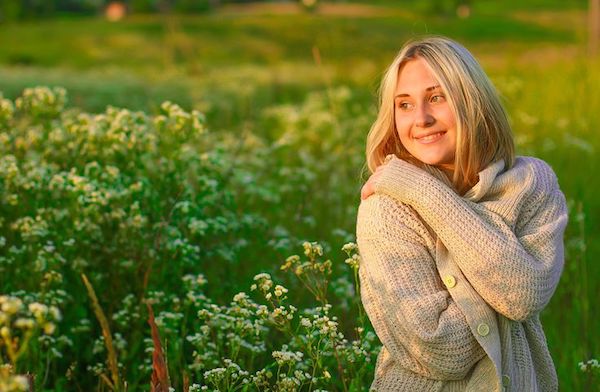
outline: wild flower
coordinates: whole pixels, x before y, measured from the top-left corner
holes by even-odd
[[[357,251],[358,249],[358,248],[357,244],[353,242],[350,242],[343,245],[342,250],[350,256],[352,253]]]
[[[56,329],[56,324],[61,318],[61,312],[53,305],[48,305],[37,302],[29,302],[30,298],[22,299],[18,297],[6,295],[0,295],[0,357],[7,359],[12,369],[21,370],[19,366],[21,358],[27,355],[32,345],[37,345],[36,337],[43,334],[52,335]],[[5,371],[0,377],[0,383],[7,381],[6,387],[16,388],[20,376],[12,376]]]
[[[8,364],[2,364],[0,367],[0,391],[7,392],[29,392],[29,381],[26,376],[20,375],[15,375],[13,372],[13,367]]]
[[[327,260],[322,262],[317,258],[323,255],[323,249],[321,245],[315,242],[310,242],[306,241],[303,243],[304,253],[309,259],[303,262],[298,255],[289,256],[281,267],[283,271],[291,270],[300,280],[303,284],[319,301],[324,303],[326,300],[326,295],[327,287],[329,282],[328,278],[331,273],[331,261]]]
[[[37,87],[33,88],[26,88],[23,92],[22,96],[18,98],[15,102],[17,109],[21,111],[26,111],[36,118],[57,117],[62,111],[66,102],[66,90],[60,87],[56,87],[51,89],[46,87]]]
[[[0,296],[0,308],[5,315],[10,316],[15,314],[20,311],[23,307],[23,303],[21,299],[4,295]]]
[[[354,269],[358,269],[360,265],[360,255],[356,254],[355,254],[351,257],[346,259],[345,262],[345,263],[349,265]]]
[[[275,288],[274,293],[276,297],[282,297],[284,294],[288,292],[288,289],[280,285],[277,285]]]
[[[323,249],[321,245],[316,242],[311,242],[305,241],[303,244],[304,250],[304,254],[308,257],[312,259],[323,255]]]
[[[39,215],[34,218],[28,216],[17,220],[10,226],[14,231],[18,232],[25,241],[36,241],[47,236],[49,233],[48,228],[49,230],[48,223]]]
[[[225,358],[222,361],[224,367],[215,368],[207,371],[203,374],[205,382],[218,390],[235,390],[244,385],[249,384],[249,379],[250,373],[242,368],[231,359]]]
[[[600,363],[597,359],[593,358],[589,360],[584,362],[583,361],[578,363],[579,370],[583,372],[593,373],[600,374]]]
[[[164,114],[154,117],[154,124],[159,130],[159,131],[166,128],[171,129],[180,134],[185,135],[189,133],[198,135],[203,134],[206,130],[204,125],[205,121],[205,118],[203,114],[197,111],[193,111],[189,113],[185,111],[179,106],[170,102],[165,102],[161,105],[161,109]]]
[[[273,351],[272,354],[273,357],[280,366],[288,364],[293,364],[302,360],[303,354],[302,352],[297,352],[287,351],[288,346],[284,345],[281,351]]]

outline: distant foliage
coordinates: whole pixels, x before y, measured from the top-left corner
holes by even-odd
[[[51,17],[60,14],[68,13],[86,15],[102,13],[108,4],[115,1],[109,0],[3,0],[0,4],[0,22],[9,21]],[[249,1],[241,0],[126,0],[121,2],[132,12],[148,13],[153,12],[195,12],[199,13],[209,11],[225,3],[243,3]]]

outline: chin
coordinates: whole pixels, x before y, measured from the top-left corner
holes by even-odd
[[[441,159],[429,158],[424,158],[416,157],[419,161],[425,164],[432,166],[442,165],[443,163]]]
[[[441,156],[437,155],[431,156],[433,155],[413,155],[416,159],[425,164],[432,166],[444,166],[453,165],[454,161],[453,157]]]

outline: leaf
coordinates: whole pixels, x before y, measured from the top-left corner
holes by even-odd
[[[189,375],[184,369],[183,374],[183,391],[185,392],[189,392],[190,384]]]
[[[27,378],[28,384],[29,387],[28,392],[35,392],[35,375],[30,373],[28,373],[24,376]]]
[[[147,302],[148,314],[149,314],[148,321],[151,328],[152,339],[154,345],[154,349],[152,357],[152,362],[151,391],[154,392],[169,392],[170,383],[169,381],[168,370],[164,356],[161,343],[158,329],[155,322],[154,315],[151,305]]]
[[[81,274],[82,279],[92,302],[92,307],[101,327],[105,345],[107,349],[109,367],[111,374],[113,390],[120,391],[122,390],[121,385],[119,380],[118,363],[116,352],[113,344],[112,337],[107,319],[99,303],[93,287],[87,278],[85,274]]]

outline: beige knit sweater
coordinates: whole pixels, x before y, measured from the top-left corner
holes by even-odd
[[[424,170],[392,156],[375,185],[376,193],[360,204],[357,222],[357,241],[362,258],[360,273],[362,301],[377,334],[384,346],[378,358],[373,391],[557,391],[557,377],[539,319],[539,313],[549,301],[557,285],[563,266],[563,235],[567,220],[566,202],[552,170],[544,161],[528,157],[518,157],[513,167],[505,171],[503,161],[494,163],[479,173],[479,182],[462,197],[454,192],[445,176],[437,169],[429,167]]]

